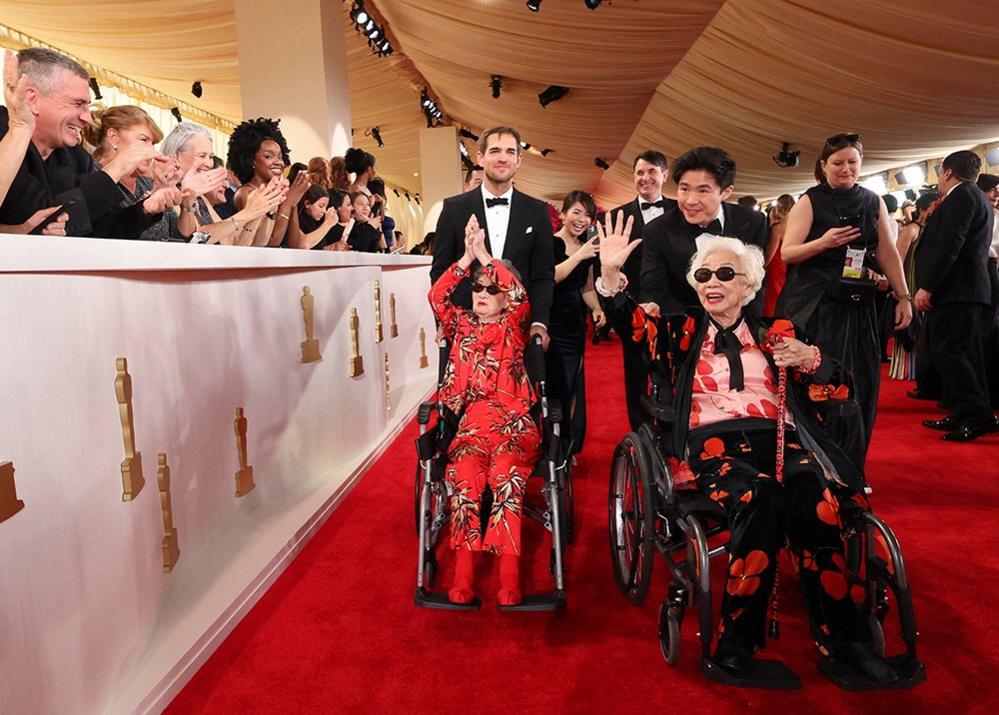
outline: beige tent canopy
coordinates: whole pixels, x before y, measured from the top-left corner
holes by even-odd
[[[384,21],[397,52],[389,58],[373,56],[353,28],[345,2],[343,30],[348,34],[348,67],[355,142],[376,154],[380,173],[395,184],[419,191],[417,132],[425,123],[419,107],[419,85],[428,87],[450,121],[476,133],[492,122],[516,125],[533,147],[553,150],[545,157],[529,152],[517,184],[524,190],[555,201],[574,187],[591,190],[607,205],[631,196],[630,159],[644,148],[659,148],[672,157],[690,146],[706,144],[728,148],[739,165],[736,193],[763,196],[799,192],[811,183],[811,165],[824,137],[843,130],[860,132],[866,148],[866,173],[940,157],[952,150],[999,140],[999,93],[995,92],[999,3],[980,0],[679,0],[613,0],[590,12],[582,0],[544,0],[539,13],[531,13],[521,0],[366,0],[367,9]],[[154,0],[81,4],[67,0],[0,1],[0,19],[7,26],[230,121],[241,119],[233,0]],[[779,168],[771,158],[785,140],[803,153],[798,169]],[[553,83],[571,88],[566,97],[542,109],[536,94]],[[380,150],[362,130],[377,125],[386,144]],[[490,75],[504,77],[500,99],[490,97]],[[204,99],[195,100],[188,92],[194,78],[205,83]],[[290,67],[289,82],[308,77],[308,67]],[[612,167],[605,172],[593,164],[598,156]],[[285,47],[293,38],[276,38]]]

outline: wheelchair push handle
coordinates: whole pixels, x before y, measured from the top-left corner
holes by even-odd
[[[543,382],[545,379],[545,353],[542,340],[540,336],[534,335],[530,341],[525,352],[525,364],[529,377],[532,382]]]

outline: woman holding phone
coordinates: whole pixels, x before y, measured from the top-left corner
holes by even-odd
[[[874,300],[877,285],[868,277],[871,270],[886,276],[898,300],[895,315],[895,329],[905,328],[912,319],[912,302],[889,222],[891,218],[881,197],[858,184],[864,150],[857,134],[842,133],[826,139],[818,165],[826,181],[809,189],[788,214],[780,255],[788,266],[786,281],[774,314],[791,320],[808,334],[825,353],[833,357],[853,374],[863,425],[863,444],[857,446],[855,457],[862,462],[871,438],[876,412],[880,373],[880,349]]]
[[[560,435],[570,443],[567,453],[571,456],[582,450],[586,426],[584,366],[583,361],[587,330],[586,313],[590,311],[596,328],[602,327],[606,321],[594,287],[595,274],[598,268],[598,247],[596,234],[590,234],[596,215],[596,205],[592,196],[582,191],[572,191],[564,199],[561,213],[562,227],[554,236],[555,285],[549,325],[550,345],[547,355],[549,379],[553,387],[553,392],[561,401],[563,419]]]

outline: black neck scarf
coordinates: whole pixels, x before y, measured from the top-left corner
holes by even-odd
[[[734,324],[728,328],[724,328],[711,318],[711,322],[717,330],[714,340],[714,354],[724,354],[728,361],[730,372],[730,388],[740,392],[744,390],[744,375],[741,354],[742,343],[735,333],[744,320],[741,315]]]

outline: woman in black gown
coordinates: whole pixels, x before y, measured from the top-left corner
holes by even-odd
[[[550,345],[548,355],[549,377],[553,385],[553,391],[561,401],[563,417],[561,436],[569,441],[568,455],[575,455],[581,451],[585,437],[586,423],[584,366],[583,361],[587,330],[586,313],[590,310],[596,327],[602,327],[605,320],[594,286],[598,249],[596,237],[587,238],[596,214],[596,204],[590,195],[581,191],[572,191],[564,198],[561,215],[564,226],[554,235],[555,285],[549,325]]]
[[[788,266],[787,279],[774,314],[799,324],[824,352],[832,356],[852,373],[864,427],[862,444],[854,445],[854,457],[862,461],[870,442],[876,413],[880,376],[880,349],[874,301],[876,286],[866,275],[867,268],[886,276],[898,300],[895,315],[895,329],[905,328],[913,318],[911,298],[889,223],[891,219],[881,197],[857,184],[864,152],[858,134],[839,134],[826,140],[818,163],[826,181],[807,190],[789,214],[781,254]]]

